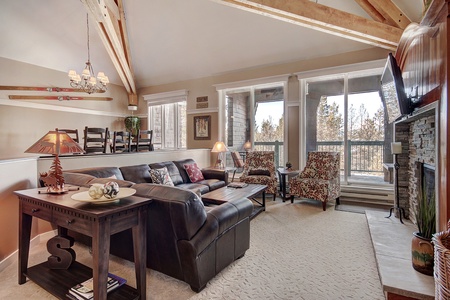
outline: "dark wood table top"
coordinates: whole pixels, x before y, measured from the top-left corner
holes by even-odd
[[[223,187],[202,195],[202,200],[213,203],[220,204],[225,202],[243,198],[250,198],[255,196],[265,191],[267,187],[266,185],[252,184],[247,184],[246,186],[241,188],[227,187]]]

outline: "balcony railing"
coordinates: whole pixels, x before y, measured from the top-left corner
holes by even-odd
[[[383,173],[384,151],[384,141],[354,141],[348,140],[348,149],[347,166],[349,174],[347,175],[351,176],[351,172],[368,173]],[[317,142],[319,152],[320,151],[333,151],[340,152],[342,158],[344,154],[344,141],[327,141],[325,142]],[[345,169],[343,167],[344,160],[341,159],[341,169]]]
[[[350,177],[352,172],[365,173],[379,173],[380,175],[383,173],[384,151],[384,141],[356,141],[348,140],[348,155],[347,160],[349,175]],[[255,150],[264,151],[274,151],[275,155],[275,162],[278,167],[284,166],[283,142],[276,141],[272,142],[254,142]],[[341,153],[341,169],[344,170],[344,161],[343,157],[344,153],[344,141],[327,141],[325,142],[317,142],[317,147],[318,151],[333,151]]]
[[[284,154],[283,150],[285,149],[281,146],[283,146],[283,142],[277,141],[273,141],[275,142],[254,142],[255,148],[255,150],[262,151],[274,151],[275,162],[276,168],[284,166]]]

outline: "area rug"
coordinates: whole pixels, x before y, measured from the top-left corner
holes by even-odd
[[[336,204],[335,206],[335,210],[337,211],[341,211],[357,213],[364,214],[366,210],[372,210],[389,212],[389,207],[381,205],[379,205],[368,203],[362,203],[356,202],[358,203],[350,202],[343,202],[341,199],[341,204]]]
[[[299,202],[291,203],[278,201],[267,201],[267,209],[251,221],[251,245],[245,256],[229,266],[208,283],[207,287],[198,294],[192,291],[187,284],[155,271],[147,269],[147,299],[273,299],[303,299],[307,300],[328,299],[384,299],[378,274],[373,250],[365,215],[336,211],[331,206],[324,212],[320,203]],[[54,299],[51,295],[30,281],[23,285],[17,285],[17,263],[6,268],[1,274],[0,289],[0,299]],[[135,286],[133,263],[112,257],[110,264],[110,271],[128,279],[128,283]],[[31,250],[30,265],[46,260],[47,254],[44,241]],[[77,259],[86,265],[91,265],[91,256],[85,246],[76,245]]]

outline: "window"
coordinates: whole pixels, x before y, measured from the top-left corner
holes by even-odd
[[[144,100],[148,100],[148,128],[153,130],[153,143],[155,149],[182,149],[186,148],[186,104],[187,92],[186,90],[172,92],[147,95],[144,96]]]

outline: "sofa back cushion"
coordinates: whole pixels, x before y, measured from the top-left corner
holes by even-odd
[[[110,178],[114,179],[125,180],[124,179],[121,172],[118,167],[94,167],[92,168],[88,168],[71,170],[67,170],[66,172],[77,173],[81,173],[91,175],[98,178]]]
[[[157,214],[151,217],[153,226],[159,230],[163,230],[166,235],[174,235],[173,245],[179,240],[190,240],[197,232],[206,220],[207,214],[203,203],[198,195],[191,191],[184,189],[165,185],[151,184],[136,184],[132,187],[137,190],[135,195],[155,200],[149,204],[149,213],[157,210]],[[159,208],[152,210],[153,206]]]
[[[124,179],[135,183],[151,183],[152,181],[149,171],[150,171],[150,167],[146,164],[140,164],[142,165],[127,166],[121,167],[119,168],[121,172]]]
[[[70,184],[72,185],[85,187],[89,187],[89,182],[97,178],[94,176],[90,175],[81,173],[67,172],[64,171],[63,174],[64,180],[66,184]]]
[[[168,171],[174,185],[177,185],[183,183],[183,179],[178,168],[177,167],[172,161],[167,161],[165,162],[157,163],[153,163],[148,166],[153,169],[160,169],[166,167]]]
[[[196,162],[192,159],[185,159],[181,160],[173,161],[174,165],[175,164],[179,171],[181,178],[182,176],[183,183],[191,183],[191,181],[187,172],[184,166],[185,165],[189,164],[193,164]]]

